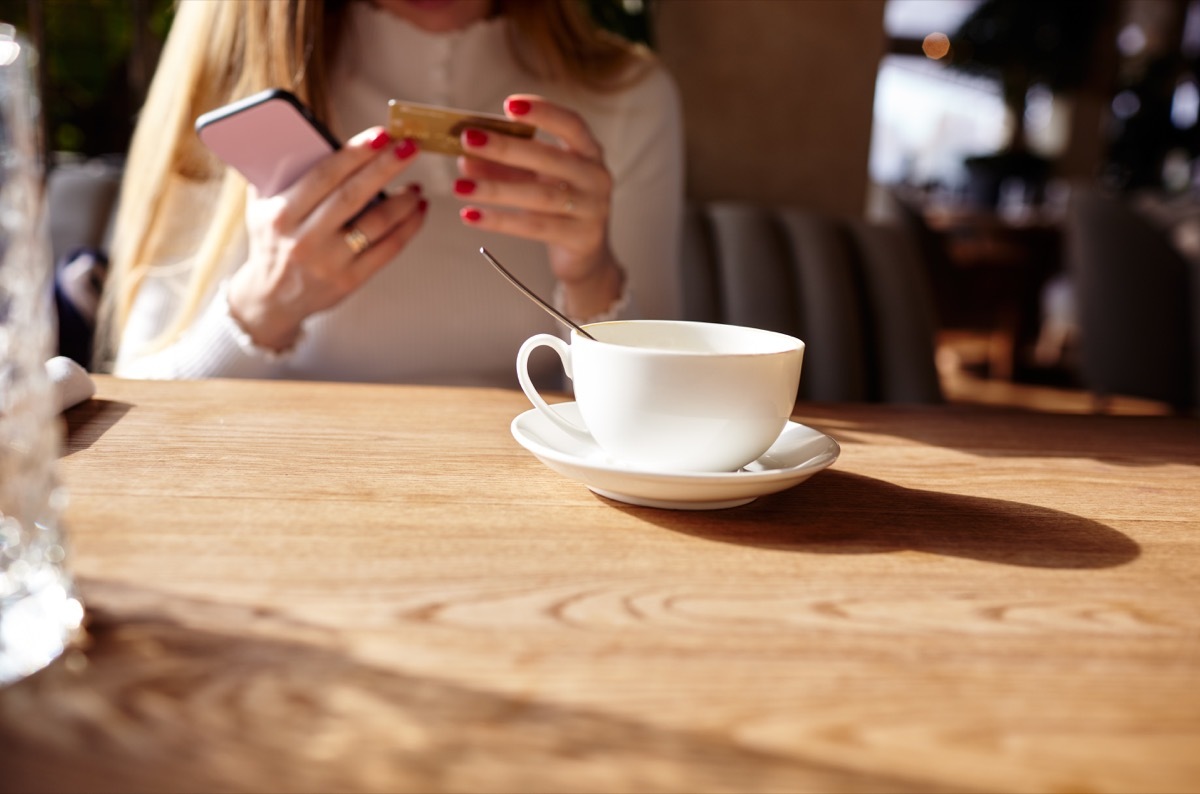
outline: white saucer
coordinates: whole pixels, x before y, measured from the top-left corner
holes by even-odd
[[[629,504],[659,508],[694,510],[729,508],[746,504],[760,496],[784,490],[800,483],[832,464],[840,455],[840,447],[832,438],[804,425],[789,421],[775,443],[758,459],[737,472],[661,472],[635,469],[612,460],[593,443],[572,438],[554,425],[535,408],[516,416],[511,425],[511,432],[517,441],[551,469],[580,482],[599,495]],[[565,419],[580,423],[580,414],[574,401],[552,405]]]

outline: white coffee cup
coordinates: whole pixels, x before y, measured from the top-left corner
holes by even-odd
[[[534,406],[556,426],[573,437],[591,441],[618,464],[654,471],[735,471],[761,456],[782,432],[794,408],[804,351],[803,341],[777,332],[723,324],[680,321],[636,320],[590,324],[585,329],[595,340],[572,331],[570,345],[560,337],[541,333],[524,341],[517,355],[517,373],[523,390]],[[548,405],[533,385],[528,372],[529,354],[543,345],[557,352],[569,377],[584,427],[569,421]]]

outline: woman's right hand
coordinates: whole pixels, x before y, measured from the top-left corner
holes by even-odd
[[[398,253],[420,229],[427,206],[417,185],[381,200],[359,215],[363,208],[410,164],[418,150],[410,138],[394,144],[383,128],[372,128],[352,138],[346,146],[322,160],[288,189],[273,197],[259,197],[251,186],[246,218],[249,236],[249,257],[231,279],[228,297],[231,315],[258,346],[278,351],[290,348],[297,341],[303,321],[314,313],[333,307],[363,284]]]

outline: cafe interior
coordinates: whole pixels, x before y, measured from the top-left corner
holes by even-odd
[[[1085,4],[1029,3],[1018,0],[863,0],[832,2],[593,0],[595,16],[623,35],[649,44],[671,69],[683,94],[689,215],[680,288],[685,319],[730,321],[794,333],[812,343],[801,397],[822,400],[993,402],[1051,411],[1193,413],[1200,402],[1200,339],[1195,268],[1200,256],[1200,122],[1200,5],[1186,0],[1104,0]],[[46,147],[53,155],[48,184],[53,253],[61,269],[79,249],[104,251],[117,198],[124,147],[170,20],[171,3],[145,1],[117,8],[80,2],[29,3],[27,20],[48,54],[41,67],[47,97]],[[823,266],[853,277],[860,292],[864,239],[880,227],[900,232],[907,263],[914,286],[879,300],[921,305],[905,318],[914,336],[931,336],[893,353],[869,338],[880,307],[847,303],[809,282]],[[73,309],[69,284],[60,296],[63,354],[88,363],[88,322]],[[888,356],[923,373],[899,392],[878,381]]]
[[[583,394],[548,394],[545,407],[517,388],[239,378],[142,380],[91,370],[91,308],[120,190],[125,150],[176,0],[11,0],[0,7],[37,47],[58,355],[82,371],[87,391],[52,401],[5,389],[31,367],[0,367],[0,638],[0,792],[1086,792],[1195,794],[1200,780],[1200,0],[582,0],[602,24],[651,48],[676,78],[685,115],[686,213],[678,289],[681,319],[779,332],[803,341],[803,370],[774,442],[750,462],[698,471],[630,464],[589,436],[558,431]],[[0,354],[23,355],[34,336],[13,334],[12,258],[0,247]],[[692,383],[678,378],[664,425],[687,411]],[[36,568],[52,580],[29,594],[10,585]],[[42,416],[41,446],[11,428]],[[613,402],[643,383],[612,377]]]

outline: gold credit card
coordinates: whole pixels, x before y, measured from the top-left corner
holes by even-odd
[[[450,155],[463,154],[460,137],[462,132],[469,127],[524,138],[532,138],[536,127],[511,120],[501,115],[477,113],[441,107],[389,100],[387,133],[394,139],[413,138],[420,150]]]

